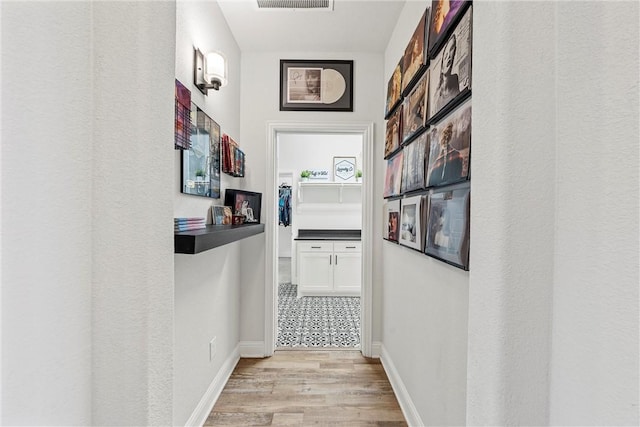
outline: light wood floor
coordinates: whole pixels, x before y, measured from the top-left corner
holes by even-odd
[[[391,427],[407,425],[383,368],[378,359],[366,359],[357,351],[292,351],[277,351],[273,357],[264,359],[241,359],[236,367],[206,422],[206,426],[232,425],[237,426],[302,426],[315,425],[338,426],[384,426]]]

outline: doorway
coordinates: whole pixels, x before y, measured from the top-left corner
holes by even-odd
[[[279,222],[278,191],[280,184],[278,152],[280,136],[293,134],[322,135],[358,135],[361,141],[360,168],[366,173],[359,188],[361,192],[361,253],[362,259],[360,277],[362,282],[359,302],[360,350],[365,356],[371,356],[371,331],[372,279],[371,275],[372,257],[371,241],[372,235],[372,202],[373,184],[372,179],[366,179],[367,173],[372,176],[373,164],[373,123],[282,123],[270,122],[268,126],[268,143],[266,207],[267,209],[266,252],[265,321],[265,356],[271,356],[276,349],[277,337],[279,270],[278,244]],[[291,271],[296,275],[296,266],[293,264]],[[297,175],[292,179],[298,179]]]

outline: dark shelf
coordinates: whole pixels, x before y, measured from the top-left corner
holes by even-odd
[[[264,232],[264,224],[243,224],[241,225],[209,225],[204,229],[195,230],[180,232],[176,232],[174,236],[174,253],[187,254],[196,254],[246,238]]]

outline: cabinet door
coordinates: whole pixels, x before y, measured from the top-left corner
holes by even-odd
[[[331,252],[299,252],[298,267],[299,271],[298,286],[298,295],[328,294],[332,289],[332,278],[333,256]]]
[[[334,255],[334,264],[333,275],[334,285],[333,289],[336,294],[345,295],[360,295],[361,289],[361,252],[336,252]]]

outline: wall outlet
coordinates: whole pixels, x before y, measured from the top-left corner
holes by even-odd
[[[209,346],[209,360],[212,361],[214,360],[216,353],[217,350],[216,337],[215,337],[210,341]]]

